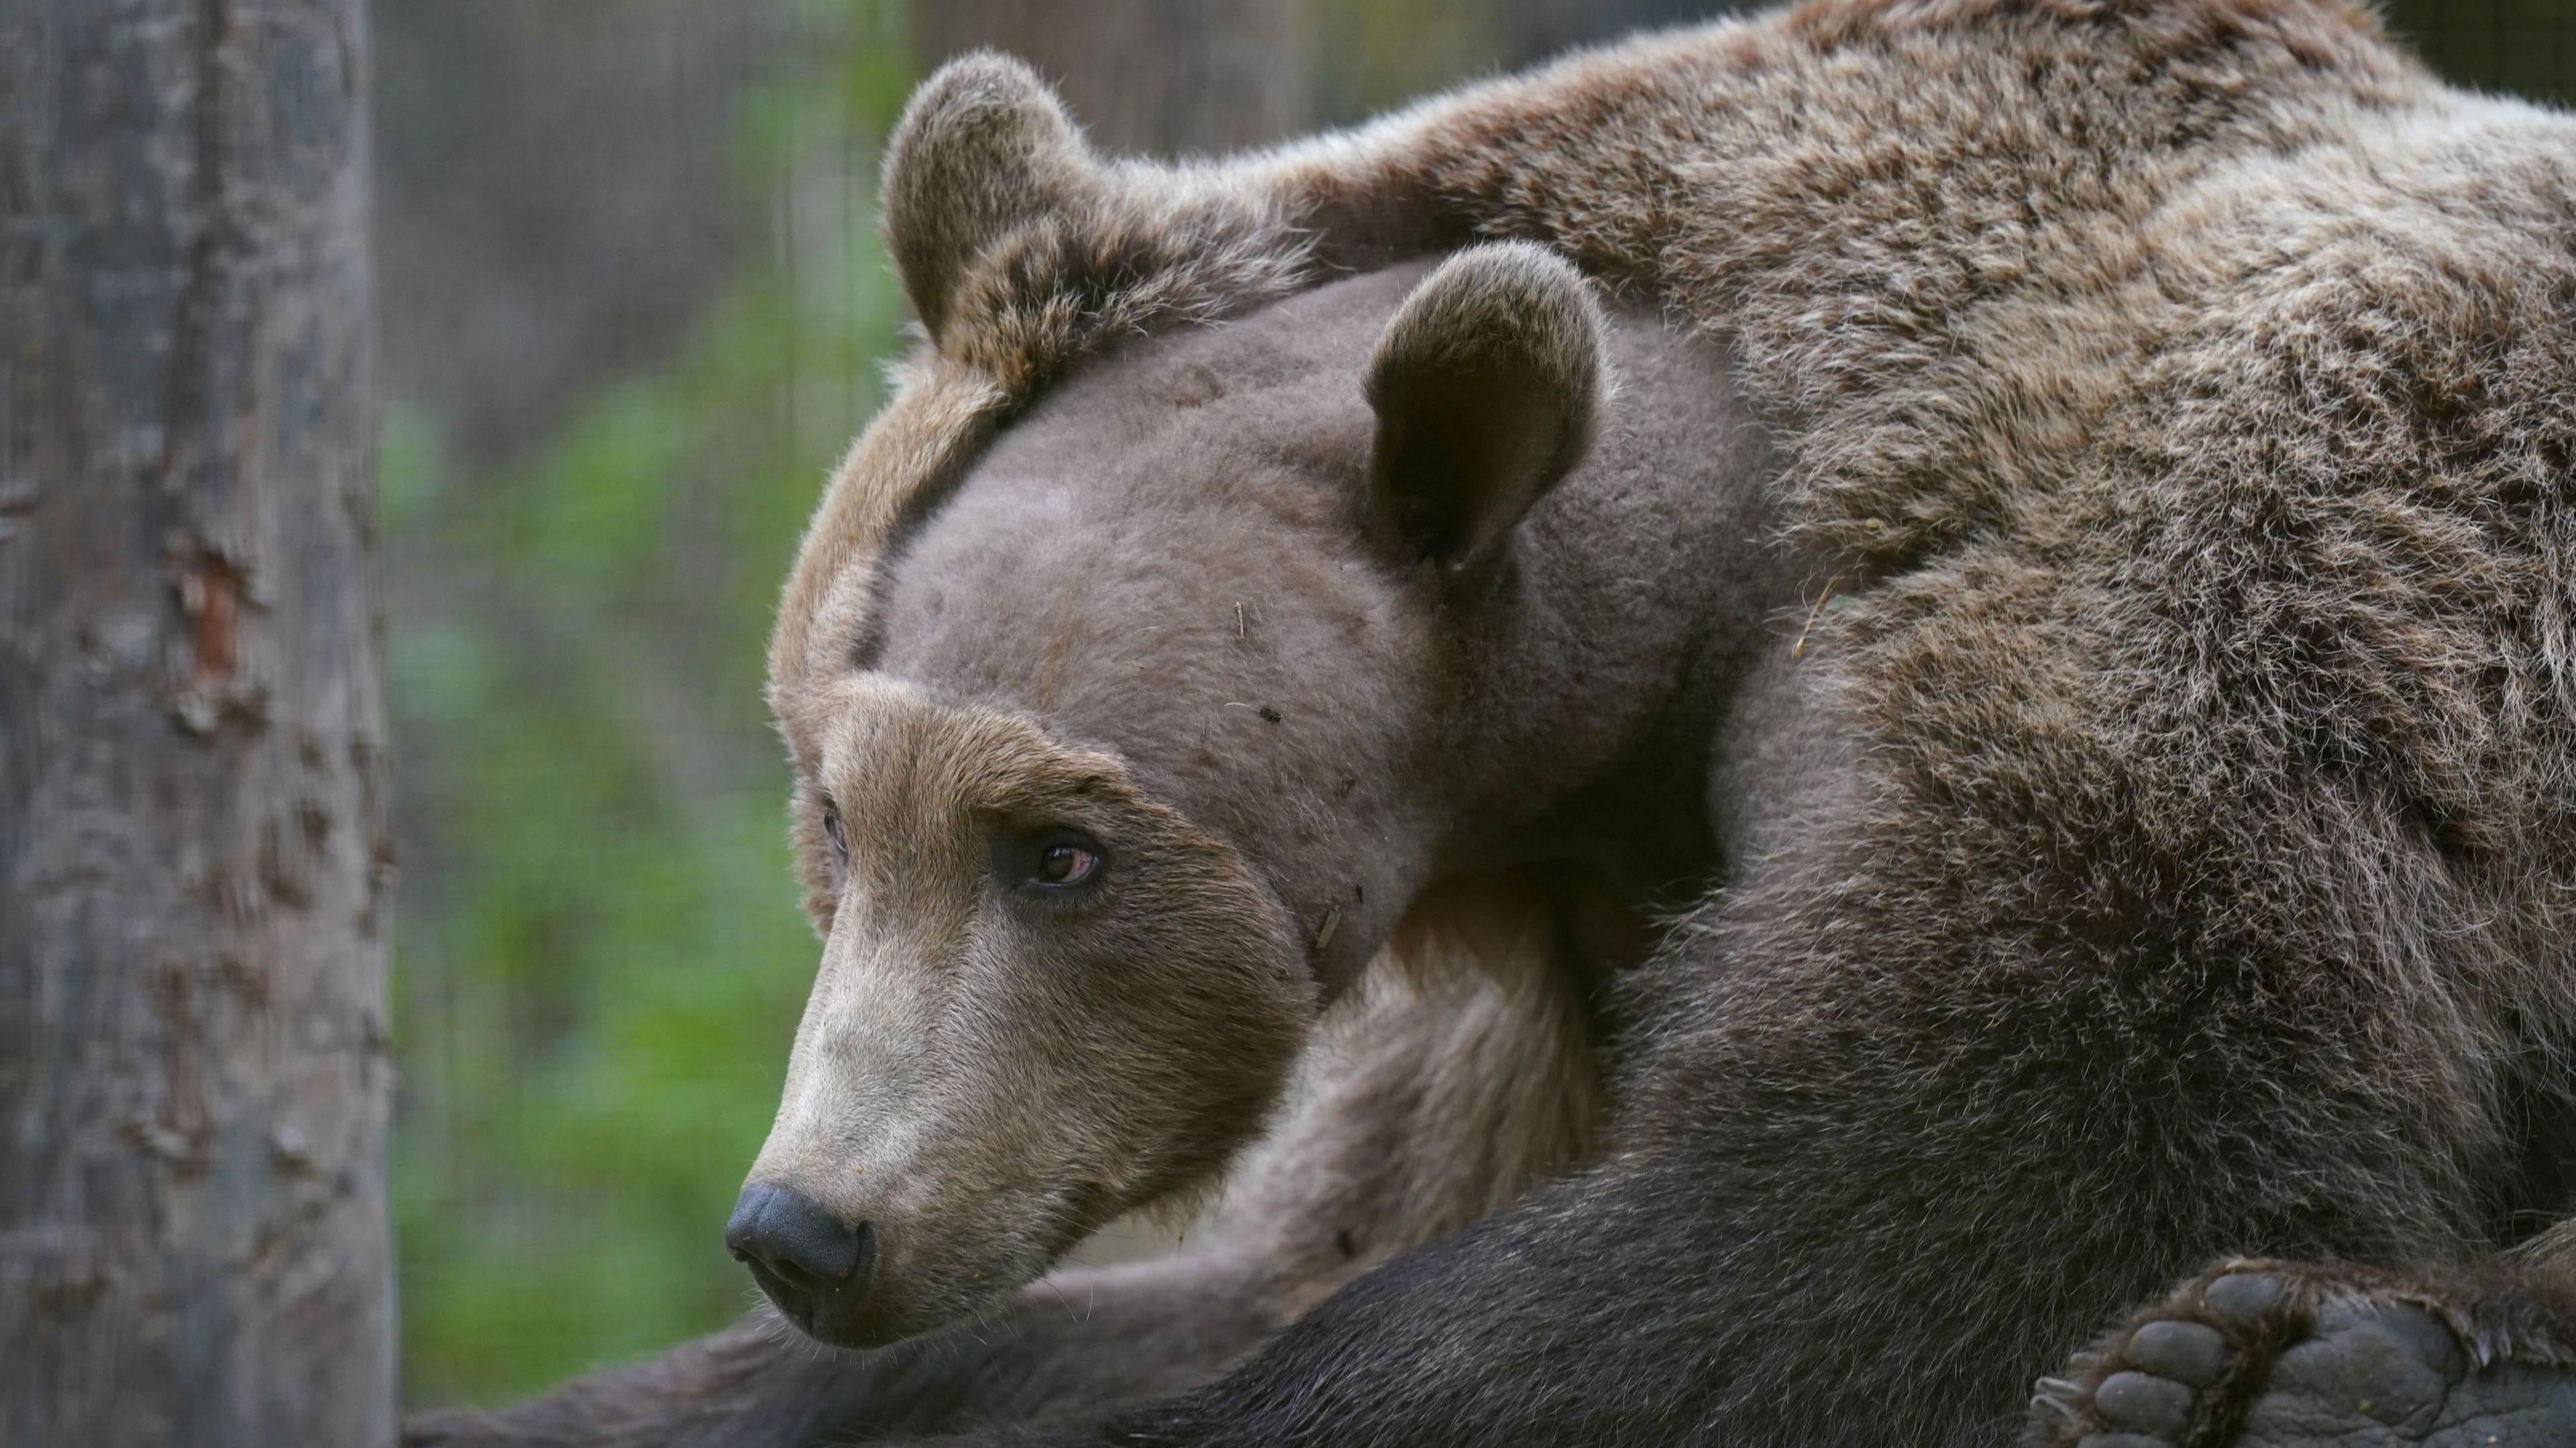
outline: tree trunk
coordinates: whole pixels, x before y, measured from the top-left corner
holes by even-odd
[[[387,1102],[379,896],[386,866],[373,512],[364,40],[360,0],[0,0],[0,1444],[117,1445],[380,1446],[393,1438],[393,1338],[382,1154]]]

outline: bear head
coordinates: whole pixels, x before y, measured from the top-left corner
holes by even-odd
[[[789,585],[772,651],[772,698],[795,768],[794,835],[824,953],[774,1123],[727,1236],[785,1315],[828,1343],[874,1345],[955,1321],[1044,1272],[1063,1251],[1113,1216],[1202,1190],[1262,1127],[1324,1005],[1354,976],[1426,884],[1445,833],[1443,682],[1459,643],[1443,611],[1509,574],[1515,523],[1586,454],[1606,387],[1602,316],[1574,268],[1539,247],[1504,242],[1313,289],[1291,229],[1211,181],[1095,160],[1041,84],[1013,62],[975,56],[927,83],[895,135],[883,188],[891,247],[927,338],[828,490]]]

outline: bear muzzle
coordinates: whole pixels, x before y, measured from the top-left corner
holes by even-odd
[[[831,1340],[835,1323],[851,1316],[867,1297],[878,1250],[871,1223],[846,1224],[813,1198],[787,1187],[755,1180],[742,1190],[723,1237],[729,1253],[745,1264],[772,1303],[808,1334]]]

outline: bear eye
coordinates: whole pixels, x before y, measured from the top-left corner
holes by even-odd
[[[1026,830],[1003,830],[994,837],[994,877],[1032,895],[1062,899],[1089,894],[1107,876],[1110,862],[1108,850],[1096,838],[1076,828],[1057,826]]]
[[[1062,887],[1083,883],[1098,869],[1099,859],[1096,853],[1072,843],[1057,843],[1046,847],[1039,857],[1035,877],[1038,882],[1047,886]]]
[[[823,829],[841,862],[846,865],[848,861],[848,850],[844,826],[837,806],[827,801],[824,806],[822,819]]]

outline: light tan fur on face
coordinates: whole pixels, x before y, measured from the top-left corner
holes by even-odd
[[[850,861],[829,871],[830,914],[823,961],[792,1055],[778,1119],[750,1178],[793,1188],[878,1234],[877,1276],[858,1317],[827,1325],[836,1342],[886,1341],[955,1319],[1038,1274],[1109,1216],[1207,1184],[1266,1113],[1314,1014],[1301,942],[1231,849],[1138,792],[1114,757],[1057,746],[1021,716],[937,703],[904,686],[862,674],[807,696],[830,716],[810,734],[816,789],[842,812]],[[996,835],[1043,824],[1081,827],[1114,850],[1104,888],[1073,905],[1019,895],[991,864]]]
[[[896,395],[855,442],[836,469],[810,524],[784,591],[769,650],[769,697],[798,765],[809,766],[817,732],[832,717],[828,701],[807,696],[809,679],[827,687],[839,677],[859,639],[874,562],[910,499],[965,465],[996,424],[1008,401],[1002,389],[972,370],[931,357],[917,357],[895,371]]]

